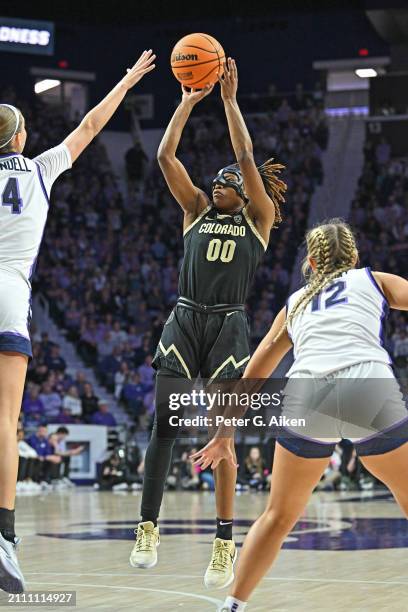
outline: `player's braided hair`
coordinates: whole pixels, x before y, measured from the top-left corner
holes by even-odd
[[[11,143],[8,143],[9,139],[13,136],[13,132],[18,134],[21,130],[23,125],[23,118],[21,112],[17,109],[19,117],[19,122],[17,127],[16,124],[16,118],[14,112],[7,106],[0,104],[0,153],[7,153],[12,150]],[[2,145],[6,142],[5,146]]]
[[[283,195],[287,191],[287,186],[285,182],[281,180],[277,176],[285,166],[281,164],[273,163],[273,158],[270,158],[261,165],[258,169],[267,193],[273,202],[275,209],[275,216],[274,227],[277,227],[282,221],[280,205],[286,201]]]
[[[354,267],[358,256],[358,252],[354,236],[351,229],[342,219],[335,218],[308,231],[306,235],[307,254],[302,266],[302,272],[308,283],[304,291],[292,308],[283,326],[274,339],[275,342],[284,332],[295,316],[302,313],[315,296],[343,273]],[[307,258],[312,258],[316,265],[316,269],[312,270]]]

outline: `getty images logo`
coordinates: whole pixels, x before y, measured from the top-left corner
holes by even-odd
[[[196,54],[191,54],[175,53],[173,56],[172,60],[173,62],[186,61],[186,60],[193,61],[197,61],[198,59],[198,55]]]

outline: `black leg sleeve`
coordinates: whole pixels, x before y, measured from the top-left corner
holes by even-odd
[[[17,479],[18,481],[22,481],[26,479],[28,474],[27,473],[28,461],[25,457],[19,456],[18,471],[18,475]]]
[[[64,456],[62,459],[62,477],[70,478],[69,477],[70,469],[70,465],[71,457],[69,456]]]
[[[157,521],[163,496],[165,484],[171,463],[173,447],[177,436],[178,428],[169,426],[169,415],[174,413],[169,410],[169,394],[187,392],[191,389],[192,381],[178,376],[173,372],[160,369],[156,378],[156,413],[151,438],[146,453],[141,510],[142,520]],[[177,412],[181,417],[181,411]]]

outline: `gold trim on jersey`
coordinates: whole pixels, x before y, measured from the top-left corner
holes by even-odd
[[[160,339],[159,344],[159,346],[165,356],[167,356],[170,352],[174,352],[174,353],[178,359],[184,369],[186,373],[188,378],[191,379],[191,375],[187,366],[183,358],[174,343],[169,346],[168,349],[166,349]]]
[[[242,212],[249,226],[254,234],[259,240],[266,251],[268,245],[259,233],[253,221],[250,217],[248,213],[246,208],[245,207],[242,211]]]
[[[250,359],[250,355],[247,356],[240,361],[238,362],[236,361],[234,356],[230,355],[216,370],[212,375],[209,380],[210,383],[219,373],[225,367],[230,363],[232,363],[235,369],[237,369]]]
[[[194,225],[200,221],[205,214],[211,209],[211,205],[208,205],[192,223],[185,229],[183,233],[183,237],[192,229]]]

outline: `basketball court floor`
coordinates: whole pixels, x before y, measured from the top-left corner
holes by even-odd
[[[19,556],[30,590],[76,590],[77,610],[141,611],[214,611],[224,598],[225,591],[207,591],[202,585],[202,576],[209,559],[214,528],[214,500],[212,492],[167,492],[161,519],[162,539],[158,566],[148,571],[132,569],[128,562],[140,500],[140,493],[102,493],[86,488],[54,492],[38,496],[18,496],[18,532],[23,538]],[[332,612],[349,611],[407,611],[408,605],[407,522],[386,490],[370,492],[315,493],[302,518],[288,538],[277,562],[256,592],[247,612],[322,610]],[[240,545],[249,525],[264,508],[267,494],[246,492],[237,496],[236,540]]]

